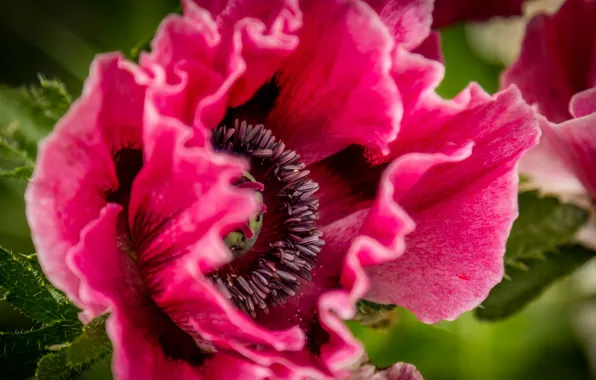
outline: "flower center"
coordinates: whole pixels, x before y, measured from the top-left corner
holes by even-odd
[[[296,295],[300,286],[300,278],[311,282],[311,271],[315,265],[315,261],[324,244],[316,225],[319,201],[313,196],[319,188],[318,184],[308,178],[309,171],[296,152],[288,149],[282,141],[277,141],[270,130],[261,125],[252,125],[236,120],[233,129],[223,125],[213,131],[212,139],[215,150],[248,157],[251,162],[251,173],[240,180],[236,186],[251,188],[263,196],[262,212],[235,231],[225,236],[225,241],[236,259],[210,275],[223,295],[237,305],[240,309],[256,318],[258,310],[269,314],[269,307],[286,303],[288,297]],[[264,211],[268,211],[267,216],[263,217]]]
[[[255,216],[251,217],[247,223],[241,226],[240,230],[229,233],[224,239],[225,244],[229,247],[235,257],[238,257],[250,252],[256,241],[263,224],[263,220],[264,206],[261,212]],[[245,173],[241,179],[237,184],[238,187],[254,188],[258,199],[263,205],[263,198],[261,192],[256,190],[263,190],[263,184],[256,182],[255,178],[248,173]]]

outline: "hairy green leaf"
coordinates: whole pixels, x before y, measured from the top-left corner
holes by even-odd
[[[582,246],[574,244],[560,246],[557,251],[543,254],[541,260],[530,259],[522,260],[523,267],[508,268],[507,277],[493,289],[488,297],[476,311],[476,316],[483,320],[497,320],[505,318],[517,312],[532,300],[539,296],[545,289],[558,279],[570,274],[581,265],[596,256],[596,252]]]
[[[79,378],[82,373],[90,368],[92,363],[78,366],[70,366],[67,361],[67,355],[65,349],[56,353],[45,355],[38,363],[35,378],[38,380],[73,380]]]
[[[0,85],[0,178],[7,178],[28,180],[31,175],[37,151],[37,145],[40,139],[49,133],[71,104],[71,99],[64,86],[61,82],[40,77],[39,86],[27,88],[11,88]]]
[[[78,321],[77,315],[78,309],[67,301],[63,294],[49,284],[39,270],[33,256],[16,255],[0,247],[0,286],[6,290],[6,301],[29,317],[37,321],[49,324],[65,321]]]
[[[66,111],[71,104],[72,100],[66,89],[62,83],[56,80],[49,80],[43,77],[39,77],[39,86],[31,87],[12,88],[4,86],[0,86],[0,125],[5,126],[12,126],[12,128],[21,131],[22,135],[32,141],[38,141],[49,132]]]
[[[95,361],[111,351],[111,342],[105,330],[105,322],[108,316],[107,314],[97,318],[84,327],[82,334],[73,341],[67,351],[67,360],[70,365],[79,365]]]
[[[82,326],[77,326],[69,322],[66,323],[58,322],[56,323],[27,331],[11,332],[0,332],[0,373],[9,378],[26,378],[34,374],[37,361],[45,354],[52,350],[65,344],[74,338],[77,334],[81,332]]]
[[[360,299],[357,304],[357,312],[353,320],[367,326],[378,328],[388,328],[393,322],[397,315],[395,312],[397,306],[392,304],[380,304],[363,299]]]
[[[55,79],[48,79],[40,75],[39,80],[40,83],[38,87],[32,87],[30,90],[31,96],[37,109],[40,110],[51,125],[48,131],[52,130],[52,126],[66,113],[72,102],[72,99],[65,86],[63,83]]]
[[[559,245],[567,243],[588,219],[589,215],[587,211],[575,205],[562,203],[559,199],[549,196],[541,197],[536,190],[519,194],[519,216],[513,225],[508,241],[505,259],[508,266],[523,269],[527,260],[541,260],[545,253],[556,249]]]
[[[22,166],[17,168],[13,170],[8,171],[4,170],[0,170],[0,178],[9,178],[16,179],[29,180],[31,177],[33,170],[33,165],[25,165],[27,166]]]

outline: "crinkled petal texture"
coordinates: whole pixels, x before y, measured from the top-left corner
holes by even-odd
[[[167,289],[157,284],[155,302],[188,333],[212,342],[218,348],[236,351],[269,368],[280,377],[315,378],[347,375],[342,369],[360,356],[362,350],[340,320],[354,316],[354,303],[370,289],[370,299],[407,306],[427,323],[452,318],[478,305],[502,276],[505,242],[516,213],[518,157],[536,143],[539,133],[529,108],[513,88],[493,97],[473,85],[452,101],[444,101],[433,91],[443,75],[443,66],[437,60],[437,37],[429,37],[432,5],[425,1],[300,1],[287,1],[268,2],[269,6],[249,8],[246,2],[212,2],[206,9],[189,0],[184,3],[185,15],[168,18],[160,27],[151,54],[145,56],[142,63],[145,68],[162,67],[171,92],[158,92],[159,110],[166,104],[178,105],[165,113],[193,123],[196,131],[239,119],[264,124],[289,147],[297,151],[309,166],[311,178],[319,183],[320,224],[326,243],[313,270],[311,283],[302,284],[297,294],[254,320],[232,307],[204,277],[211,266],[194,266],[190,272],[177,273]],[[213,87],[203,94],[191,88],[204,74],[195,67],[203,67],[211,74]],[[196,262],[208,261],[208,250],[191,258]]]
[[[596,17],[596,2],[591,0],[569,0],[552,16],[538,15],[528,24],[520,57],[502,76],[502,85],[517,84],[527,102],[535,105],[543,134],[539,145],[530,151],[521,164],[520,170],[546,191],[579,196],[587,191],[591,197],[596,196],[596,186],[594,146],[594,129],[596,125],[596,33],[591,21]]]
[[[392,155],[399,158],[387,170],[379,188],[379,194],[362,228],[388,248],[390,262],[367,269],[372,286],[367,297],[374,301],[402,305],[411,310],[424,322],[437,322],[443,319],[452,319],[480,304],[493,286],[501,280],[506,239],[517,213],[517,163],[522,154],[536,143],[539,135],[532,113],[515,89],[509,89],[491,98],[476,86],[469,87],[451,102],[442,101],[432,90],[442,75],[442,68],[437,63],[399,50],[396,57],[395,78],[399,88],[420,89],[404,99],[405,111],[400,134],[391,147]],[[405,251],[392,239],[393,231],[379,228],[387,217],[387,211],[398,203],[417,226],[405,239]],[[411,186],[405,187],[415,169],[424,165],[430,168],[419,173],[417,181]],[[407,170],[399,170],[401,161]]]
[[[186,332],[183,323],[174,319],[163,305],[164,299],[176,297],[171,290],[179,282],[178,277],[186,278],[199,266],[210,268],[229,260],[231,256],[222,241],[222,235],[257,211],[257,202],[252,195],[232,186],[231,181],[241,175],[245,167],[241,161],[216,154],[209,147],[185,146],[192,139],[191,129],[178,120],[159,115],[158,102],[152,92],[168,85],[155,81],[165,75],[151,75],[113,54],[98,57],[94,62],[82,95],[41,146],[35,172],[26,194],[28,218],[41,265],[48,278],[83,310],[82,319],[88,320],[106,311],[111,313],[107,325],[108,333],[114,345],[113,371],[117,379],[165,379],[265,378],[272,375],[270,370],[254,363],[221,353],[212,353],[207,343]],[[203,249],[210,252],[209,259],[196,260]],[[186,289],[183,294],[199,299],[195,289]]]

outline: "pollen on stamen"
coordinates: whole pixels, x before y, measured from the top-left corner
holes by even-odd
[[[269,179],[277,182],[275,188],[280,188],[275,195],[281,202],[280,211],[286,216],[276,225],[268,228],[279,228],[281,237],[269,244],[269,251],[260,253],[258,258],[247,267],[236,269],[233,262],[212,273],[211,277],[223,296],[234,302],[240,309],[256,318],[259,310],[268,314],[269,308],[277,304],[285,304],[288,297],[296,295],[299,290],[301,280],[312,281],[311,271],[314,267],[316,258],[325,242],[321,238],[322,234],[317,228],[319,202],[314,196],[320,186],[307,177],[311,173],[300,160],[300,155],[286,147],[282,141],[277,140],[272,131],[261,124],[253,125],[236,120],[233,127],[221,126],[213,130],[212,141],[217,151],[246,156],[251,162],[265,168]],[[259,191],[267,191],[268,186],[256,181],[244,181],[238,186]],[[267,210],[266,206],[263,202],[261,210]]]

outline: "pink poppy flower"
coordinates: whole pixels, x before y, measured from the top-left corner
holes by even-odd
[[[108,331],[114,345],[113,369],[118,378],[201,378],[243,377],[317,378],[350,376],[347,367],[361,356],[362,348],[342,323],[355,315],[355,303],[365,296],[375,301],[406,306],[427,322],[453,318],[478,305],[502,276],[502,257],[508,232],[516,215],[517,162],[521,154],[536,143],[538,132],[529,109],[513,88],[491,97],[473,84],[452,101],[441,100],[433,91],[444,73],[441,63],[426,57],[436,54],[425,46],[430,31],[432,3],[399,1],[371,4],[359,1],[279,1],[212,2],[204,9],[189,1],[183,2],[185,15],[167,17],[153,42],[152,53],[141,56],[141,69],[114,56],[101,57],[94,66],[82,97],[42,145],[34,177],[27,192],[27,212],[41,265],[49,279],[83,309],[85,321],[109,309]]]
[[[588,0],[568,0],[553,16],[537,15],[528,25],[520,56],[502,75],[503,86],[514,84],[520,88],[523,96],[539,113],[540,126],[543,132],[540,144],[529,152],[522,162],[521,171],[548,191],[575,196],[587,193],[592,198],[596,197],[596,133],[596,35],[592,20],[596,15],[596,2]]]
[[[212,129],[215,150],[248,157],[266,207],[257,241],[236,247],[237,257],[225,266],[195,274],[188,283],[212,293],[207,300],[186,298],[184,305],[177,304],[172,319],[196,322],[187,328],[218,347],[238,351],[257,362],[297,376],[340,376],[344,367],[362,352],[340,321],[354,315],[354,302],[364,295],[370,283],[361,266],[366,266],[371,279],[370,300],[407,306],[426,322],[452,319],[478,305],[501,278],[505,242],[516,213],[517,177],[516,164],[521,154],[536,143],[538,132],[530,111],[514,88],[492,97],[473,85],[452,101],[443,101],[432,91],[443,75],[442,64],[424,57],[421,48],[430,33],[432,2],[391,2],[370,4],[339,1],[268,2],[260,8],[242,3],[219,3],[203,9],[191,1],[184,2],[185,16],[171,16],[161,25],[150,52],[140,58],[144,68],[161,67],[174,91],[159,94],[164,112],[194,126],[194,130]],[[195,284],[202,274],[206,283],[217,287]],[[167,310],[170,306],[164,297],[159,306]]]

